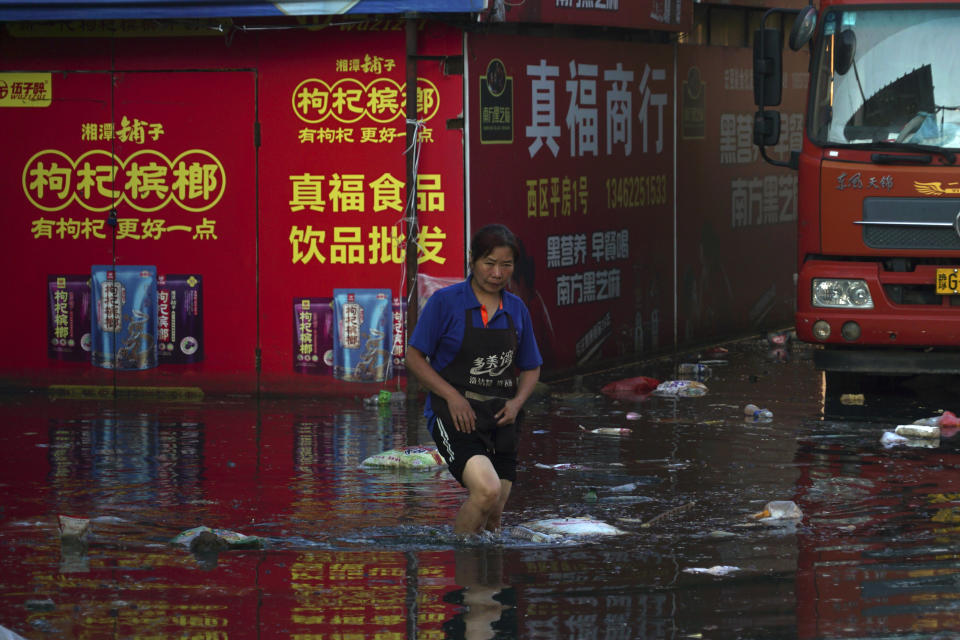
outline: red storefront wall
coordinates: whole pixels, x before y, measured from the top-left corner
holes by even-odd
[[[464,244],[462,132],[446,124],[462,112],[462,77],[445,74],[439,60],[418,63],[417,97],[420,123],[415,147],[406,137],[404,20],[377,20],[357,25],[221,33],[201,30],[157,36],[146,23],[91,23],[78,33],[76,23],[8,25],[0,44],[4,85],[29,98],[0,111],[9,134],[0,167],[0,180],[8,197],[3,216],[8,231],[0,242],[18,312],[3,315],[1,382],[8,387],[64,385],[195,387],[208,392],[341,392],[402,385],[403,305],[405,295],[406,149],[418,152],[420,245],[418,272],[431,276],[462,277]],[[158,279],[157,309],[122,309],[119,351],[136,335],[142,348],[155,333],[161,338],[155,355],[144,346],[126,369],[91,365],[91,353],[103,338],[89,282],[93,265],[144,267]],[[353,293],[362,309],[367,290],[379,290],[384,321],[371,329],[354,313],[354,349],[376,350],[377,366],[356,375],[332,367],[342,354],[347,364],[364,356],[334,353],[333,290]],[[459,55],[462,47],[458,30],[419,23],[420,55]],[[157,324],[135,325],[138,316],[157,312]]]

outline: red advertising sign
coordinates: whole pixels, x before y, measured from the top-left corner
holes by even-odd
[[[692,20],[692,5],[682,0],[527,0],[523,2],[505,2],[495,3],[495,11],[485,14],[489,20],[504,20],[510,22],[541,22],[546,23],[609,26],[636,29],[648,29],[672,31],[688,30]]]
[[[678,227],[678,276],[679,338],[682,343],[702,343],[747,330],[768,330],[790,326],[793,318],[796,222],[797,210],[797,172],[773,166],[763,160],[753,142],[754,113],[751,52],[747,49],[707,47],[680,47],[679,56],[678,158],[697,160],[678,162],[678,206],[685,222]],[[803,107],[807,83],[802,56],[786,57],[780,144],[766,149],[773,159],[788,161],[790,150],[799,150],[802,141]]]
[[[113,44],[109,30],[83,25],[82,39],[25,31],[24,37],[8,39],[4,66],[32,71],[0,72],[0,110],[9,129],[0,180],[10,198],[6,206],[8,232],[1,243],[13,277],[10,285],[24,312],[4,315],[2,378],[15,384],[185,387],[234,392],[273,391],[302,393],[360,382],[400,384],[404,359],[408,228],[416,215],[418,272],[434,277],[464,276],[463,133],[446,125],[462,115],[462,75],[447,75],[438,59],[463,52],[459,30],[420,22],[419,53],[432,58],[418,62],[416,86],[407,91],[405,20],[374,20],[289,30],[257,30],[226,42],[220,37],[194,37],[188,50],[178,38],[131,33]],[[418,117],[409,136],[405,109],[408,93],[416,100]],[[413,158],[416,199],[407,202],[408,158]]]
[[[153,385],[183,374],[208,374],[239,390],[254,388],[234,376],[255,346],[255,246],[254,75],[247,72],[122,73],[45,73],[51,99],[48,106],[5,110],[9,133],[1,181],[10,197],[6,210],[9,232],[5,251],[11,268],[25,276],[11,280],[11,293],[23,302],[24,314],[8,315],[3,331],[7,363],[30,378],[92,383],[110,381],[120,369],[119,385]],[[230,109],[219,108],[216,98],[230,95]]]
[[[462,76],[444,75],[438,62],[418,64],[416,94],[418,117],[414,139],[408,139],[405,115],[407,95],[404,32],[398,29],[382,32],[326,29],[324,49],[304,58],[316,35],[298,32],[277,42],[272,54],[285,63],[263,77],[263,136],[261,178],[262,210],[260,224],[262,289],[261,293],[262,387],[298,391],[335,382],[384,382],[403,367],[407,220],[416,213],[418,221],[418,272],[439,276],[463,276],[463,201],[461,132],[445,125],[462,112]],[[439,28],[419,37],[428,46],[454,56],[462,49],[457,31]],[[406,201],[407,156],[416,161],[416,203]]]
[[[657,348],[673,323],[670,291],[659,292],[671,272],[673,248],[662,240],[673,236],[672,48],[615,42],[523,38],[515,36],[471,35],[469,42],[471,174],[471,226],[492,222],[507,222],[524,244],[511,287],[528,303],[546,367],[570,367],[596,360]]]

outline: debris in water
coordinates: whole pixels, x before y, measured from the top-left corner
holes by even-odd
[[[389,450],[370,456],[362,461],[362,466],[422,470],[430,470],[445,467],[446,463],[441,456],[435,445],[419,445]]]
[[[611,536],[624,534],[627,532],[601,521],[583,517],[545,519],[525,522],[512,528],[513,537],[518,537],[536,542],[549,542],[571,537]]]
[[[896,435],[908,438],[939,439],[940,435],[940,427],[931,425],[910,424],[908,425],[898,425],[895,430]]]
[[[690,508],[695,505],[695,501],[692,501],[685,504],[670,509],[654,517],[641,525],[644,528],[650,527],[654,523],[660,520],[674,515]]]
[[[707,568],[688,568],[683,570],[684,572],[691,573],[701,573],[716,576],[721,576],[729,574],[739,570],[739,567],[724,565],[717,565]]]
[[[582,470],[587,467],[574,463],[559,463],[550,465],[541,463],[536,463],[534,466],[538,468],[557,470],[561,471],[566,470]]]
[[[229,549],[257,549],[262,548],[262,539],[255,536],[249,536],[229,530],[199,526],[181,532],[170,541],[171,544],[186,547],[195,552],[219,551]]]
[[[602,427],[600,428],[588,429],[582,425],[578,425],[580,429],[585,432],[602,435],[628,435],[632,433],[632,430],[628,428]]]
[[[659,384],[652,395],[670,397],[699,397],[707,394],[707,387],[703,383],[690,380],[670,380]]]
[[[764,511],[753,515],[753,518],[761,520],[793,520],[802,519],[803,514],[799,507],[792,501],[771,501],[766,504]]]

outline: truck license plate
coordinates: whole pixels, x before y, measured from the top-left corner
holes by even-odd
[[[936,271],[936,283],[935,281],[936,293],[939,295],[953,295],[960,294],[960,269],[956,268],[938,268]]]

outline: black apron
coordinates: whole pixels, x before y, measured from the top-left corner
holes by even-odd
[[[517,384],[514,361],[517,353],[518,341],[514,323],[510,314],[505,312],[508,325],[507,329],[495,329],[474,327],[472,309],[467,308],[465,312],[463,337],[460,349],[452,361],[439,373],[443,379],[465,396],[477,415],[477,434],[491,453],[497,452],[506,453],[516,449],[516,429],[520,419],[519,413],[514,423],[497,428],[495,414],[500,411],[507,400],[516,396]],[[446,401],[431,391],[431,407],[448,428],[453,428],[453,422]]]

